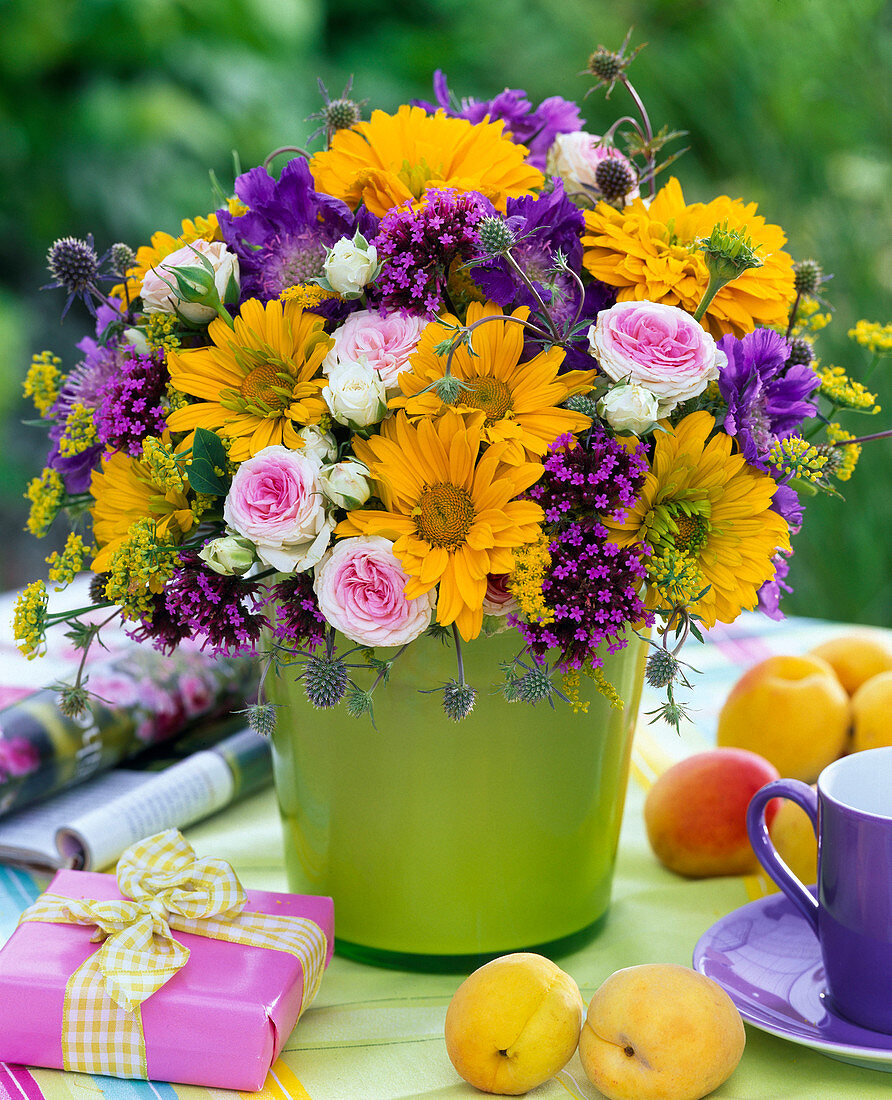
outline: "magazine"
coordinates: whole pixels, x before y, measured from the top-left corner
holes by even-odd
[[[0,861],[40,871],[51,871],[61,867],[100,871],[112,866],[122,852],[133,842],[168,828],[185,828],[271,782],[270,742],[248,728],[222,735],[223,725],[214,731],[204,730],[194,739],[185,738],[172,759],[147,752],[126,767],[114,768],[26,809],[0,819]],[[207,747],[195,747],[202,740]]]
[[[60,712],[57,692],[51,689],[34,690],[34,666],[38,664],[44,685],[53,679],[70,680],[80,654],[56,638],[53,651],[37,662],[28,662],[4,640],[0,640],[2,700],[8,703],[0,709],[0,815],[16,811],[92,777],[156,745],[181,736],[186,731],[244,707],[256,691],[256,662],[249,657],[211,657],[192,644],[170,656],[132,642],[121,631],[110,653],[88,662],[88,687],[90,693],[87,711],[79,717],[67,717]]]

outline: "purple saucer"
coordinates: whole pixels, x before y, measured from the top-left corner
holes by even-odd
[[[693,957],[694,968],[719,983],[731,997],[744,1020],[762,1030],[848,1063],[892,1072],[892,1036],[865,1029],[833,1013],[826,990],[823,963],[817,939],[804,918],[784,895],[771,895],[745,905],[718,921],[698,940]]]

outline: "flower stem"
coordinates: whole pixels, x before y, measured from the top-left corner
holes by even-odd
[[[309,161],[313,155],[301,147],[293,146],[282,146],[274,150],[267,156],[263,162],[263,168],[267,170],[270,163],[277,157],[282,154],[290,152],[303,157]]]
[[[707,287],[702,298],[693,315],[694,320],[700,321],[710,304],[718,292],[726,283],[721,277],[711,273]]]
[[[510,267],[518,276],[533,296],[539,305],[544,319],[549,329],[552,338],[555,343],[560,343],[561,337],[546,305],[534,284],[516,261],[509,251],[505,251],[504,257]]]
[[[459,684],[465,686],[465,681],[463,659],[461,647],[461,641],[455,623],[452,623],[452,630],[455,644]]]
[[[892,437],[892,429],[888,429],[883,431],[862,436],[850,439],[839,440],[828,445],[832,447],[836,447],[859,444],[879,439]]]
[[[632,98],[643,122],[648,150],[647,162],[649,179],[650,197],[654,198],[656,191],[655,171],[656,165],[656,157],[650,146],[654,136],[648,113],[641,98],[624,73],[620,75],[620,80]]]

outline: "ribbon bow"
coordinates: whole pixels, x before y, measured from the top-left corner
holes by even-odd
[[[187,963],[191,952],[172,936],[175,930],[291,953],[300,959],[304,970],[304,996],[301,1011],[311,1002],[321,981],[327,947],[325,934],[312,920],[244,911],[247,897],[232,867],[222,859],[198,858],[180,833],[172,829],[132,845],[119,859],[116,876],[123,900],[80,900],[45,892],[19,920],[96,925],[91,941],[103,945],[75,971],[66,985],[62,1042],[64,1068],[86,1072],[148,1078],[140,1005]]]

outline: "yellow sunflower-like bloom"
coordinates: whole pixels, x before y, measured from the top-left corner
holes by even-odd
[[[411,423],[402,410],[382,425],[381,433],[365,441],[354,437],[353,448],[357,458],[368,467],[385,510],[353,510],[335,529],[338,536],[379,535],[394,541],[394,553],[409,577],[404,594],[414,599],[439,585],[437,619],[443,626],[454,622],[465,641],[480,634],[488,573],[507,574],[513,570],[513,548],[535,541],[541,534],[542,508],[533,502],[515,499],[541,477],[542,466],[536,463],[504,464],[505,443],[496,443],[482,450],[484,413],[479,412],[466,418],[450,409],[438,419]]]
[[[170,430],[177,432],[203,427],[233,439],[229,458],[239,463],[271,445],[282,444],[296,450],[304,445],[295,428],[318,423],[328,410],[321,393],[328,381],[321,373],[321,364],[333,341],[324,332],[324,318],[302,310],[295,302],[249,300],[242,305],[232,330],[220,317],[211,322],[208,331],[212,346],[169,353],[168,364],[173,389],[200,399],[197,403],[179,407],[167,417]]]
[[[369,120],[335,132],[330,149],[316,154],[309,163],[317,189],[342,199],[354,209],[361,201],[378,217],[406,200],[419,199],[427,188],[451,188],[461,191],[479,191],[504,213],[508,197],[527,196],[545,183],[541,172],[525,163],[526,149],[503,135],[503,121],[475,123],[448,117],[441,111],[429,116],[422,108],[402,105],[394,116],[376,109]]]
[[[150,244],[141,246],[137,249],[135,263],[127,271],[127,295],[131,301],[140,295],[145,275],[167,256],[186,245],[198,240],[204,240],[209,242],[222,240],[216,213],[211,213],[205,216],[197,216],[193,219],[183,219],[181,235],[174,236],[164,231],[157,231],[152,235]],[[111,296],[124,300],[124,285],[120,284],[112,289]]]
[[[91,509],[94,537],[100,549],[90,565],[96,573],[108,571],[114,553],[128,539],[132,526],[138,521],[148,518],[154,521],[157,542],[177,544],[194,525],[195,519],[184,489],[176,490],[167,489],[155,482],[149,465],[122,452],[115,452],[93,473],[90,491],[95,501]]]
[[[618,300],[646,300],[678,306],[693,314],[707,287],[710,277],[697,241],[709,237],[714,226],[726,223],[730,229],[742,231],[751,239],[763,266],[749,269],[717,292],[702,321],[716,339],[729,332],[739,337],[758,326],[785,326],[794,295],[793,260],[783,248],[787,238],[781,228],[756,215],[757,205],[721,196],[708,203],[686,205],[680,184],[674,177],[661,189],[648,207],[639,197],[620,211],[602,201],[594,211],[585,211],[584,266],[596,278],[618,289]]]
[[[733,440],[721,431],[706,441],[715,424],[711,414],[701,410],[684,418],[674,429],[665,421],[656,436],[652,467],[646,477],[639,501],[622,523],[605,517],[604,524],[612,529],[611,539],[624,546],[644,539],[661,556],[670,552],[690,558],[710,588],[692,609],[703,617],[706,627],[734,621],[743,608],[755,608],[759,586],[774,576],[772,558],[779,548],[790,552],[787,522],[769,507],[777,485],[768,475],[748,465],[741,454],[733,452]],[[661,602],[654,588],[649,593],[652,606]]]
[[[473,356],[464,343],[456,349],[451,362],[451,373],[469,388],[462,389],[453,407],[464,416],[479,410],[484,411],[483,438],[486,443],[508,442],[503,461],[518,462],[545,455],[550,444],[564,432],[578,432],[591,425],[589,416],[557,407],[572,394],[587,392],[592,386],[596,371],[557,373],[566,353],[554,346],[522,363],[524,328],[515,322],[492,320],[481,325],[471,333]],[[435,349],[454,334],[460,320],[448,314],[426,327],[410,360],[410,369],[397,377],[403,395],[388,402],[392,408],[405,408],[410,417],[439,415],[447,408],[430,385],[444,374],[447,355],[438,355]],[[470,304],[467,315],[468,326],[486,316],[496,317],[504,312],[497,304],[491,302]],[[528,307],[519,307],[511,316],[526,320]]]

